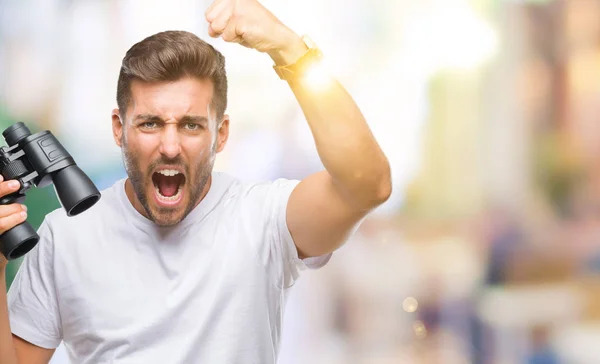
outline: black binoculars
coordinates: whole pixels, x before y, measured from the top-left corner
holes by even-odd
[[[21,188],[16,192],[0,197],[0,205],[6,205],[14,203],[23,203],[26,191],[34,186],[41,187],[53,184],[61,205],[65,209],[68,216],[75,216],[85,211],[95,204],[100,198],[101,194],[91,180],[76,164],[72,157],[50,131],[43,131],[32,135],[27,126],[20,122],[12,125],[2,132],[7,146],[0,148],[0,173],[5,180],[18,180]],[[30,224],[26,221],[0,234],[0,251],[9,261],[27,254],[39,242],[39,236]]]

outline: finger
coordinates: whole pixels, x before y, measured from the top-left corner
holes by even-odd
[[[239,43],[242,41],[242,37],[237,34],[237,29],[236,31],[237,26],[235,21],[230,20],[229,24],[227,26],[223,32],[221,36],[222,39],[227,42],[232,42]]]
[[[210,37],[216,38],[220,35],[219,34],[213,31],[211,26],[209,23],[208,29],[208,33]]]
[[[211,5],[206,9],[205,14],[205,16],[208,22],[213,21],[215,12],[214,11],[218,4],[223,2],[223,0],[216,0],[211,3]]]
[[[25,221],[27,217],[27,213],[24,211],[20,211],[22,212],[15,213],[5,217],[0,218],[0,234],[2,234],[11,229],[17,225]]]
[[[0,218],[1,218],[23,211],[27,211],[27,209],[25,205],[23,205],[15,203],[15,204],[4,205],[0,205]]]
[[[210,23],[209,28],[209,34],[213,37],[217,37],[221,35],[224,31],[228,25],[230,18],[231,13],[227,11],[223,11],[213,22]]]
[[[212,23],[218,16],[222,11],[225,8],[229,5],[230,5],[230,1],[228,0],[215,0],[211,5],[206,11],[205,14],[206,20],[210,23]]]
[[[20,183],[16,180],[9,180],[11,181],[1,182],[0,185],[0,197],[3,196],[13,193],[19,190],[20,186]]]

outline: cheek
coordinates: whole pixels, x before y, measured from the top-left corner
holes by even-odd
[[[135,143],[141,147],[148,149],[155,148],[160,142],[160,134],[158,133],[140,133],[135,135],[130,139],[134,139]]]
[[[206,133],[205,135],[201,136],[192,137],[181,140],[182,144],[182,149],[186,151],[187,156],[192,160],[201,160],[205,159],[212,149],[212,134]]]
[[[134,143],[141,152],[145,152],[152,151],[159,148],[161,141],[161,137],[160,133],[140,133],[142,132],[133,134],[131,138],[131,142]]]
[[[211,163],[213,158],[212,154],[212,147],[209,140],[203,141],[200,143],[196,140],[194,144],[184,147],[186,158],[188,162],[188,166],[192,175],[195,175],[200,170],[205,169],[205,166]]]
[[[145,168],[149,164],[149,160],[153,152],[156,148],[155,146],[156,142],[156,138],[148,135],[141,135],[133,138],[129,137],[123,145],[124,148],[126,148],[126,152],[131,158],[135,160],[140,168]]]

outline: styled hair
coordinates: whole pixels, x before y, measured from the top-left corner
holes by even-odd
[[[224,56],[211,45],[190,32],[182,31],[165,31],[150,36],[132,46],[127,52],[123,59],[119,75],[117,89],[117,103],[122,119],[131,101],[131,82],[136,79],[144,82],[175,81],[185,77],[193,77],[211,80],[213,85],[213,97],[211,101],[211,110],[215,110],[218,122],[222,119],[227,105],[227,81]]]

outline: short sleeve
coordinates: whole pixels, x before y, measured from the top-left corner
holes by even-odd
[[[305,269],[317,269],[325,265],[331,257],[331,254],[304,259],[299,258],[297,249],[287,225],[286,212],[290,195],[299,182],[296,180],[278,179],[269,185],[267,196],[265,196],[265,212],[263,216],[268,219],[266,224],[265,241],[265,249],[270,250],[262,257],[269,257],[266,262],[269,266],[269,270],[274,279],[277,286],[284,288],[289,288],[294,284],[295,280],[299,278],[300,272]]]
[[[53,267],[53,235],[46,219],[37,231],[40,238],[38,243],[25,257],[8,292],[9,319],[11,328],[13,334],[37,346],[49,349],[55,349],[60,343],[62,338],[59,312],[56,294]]]

